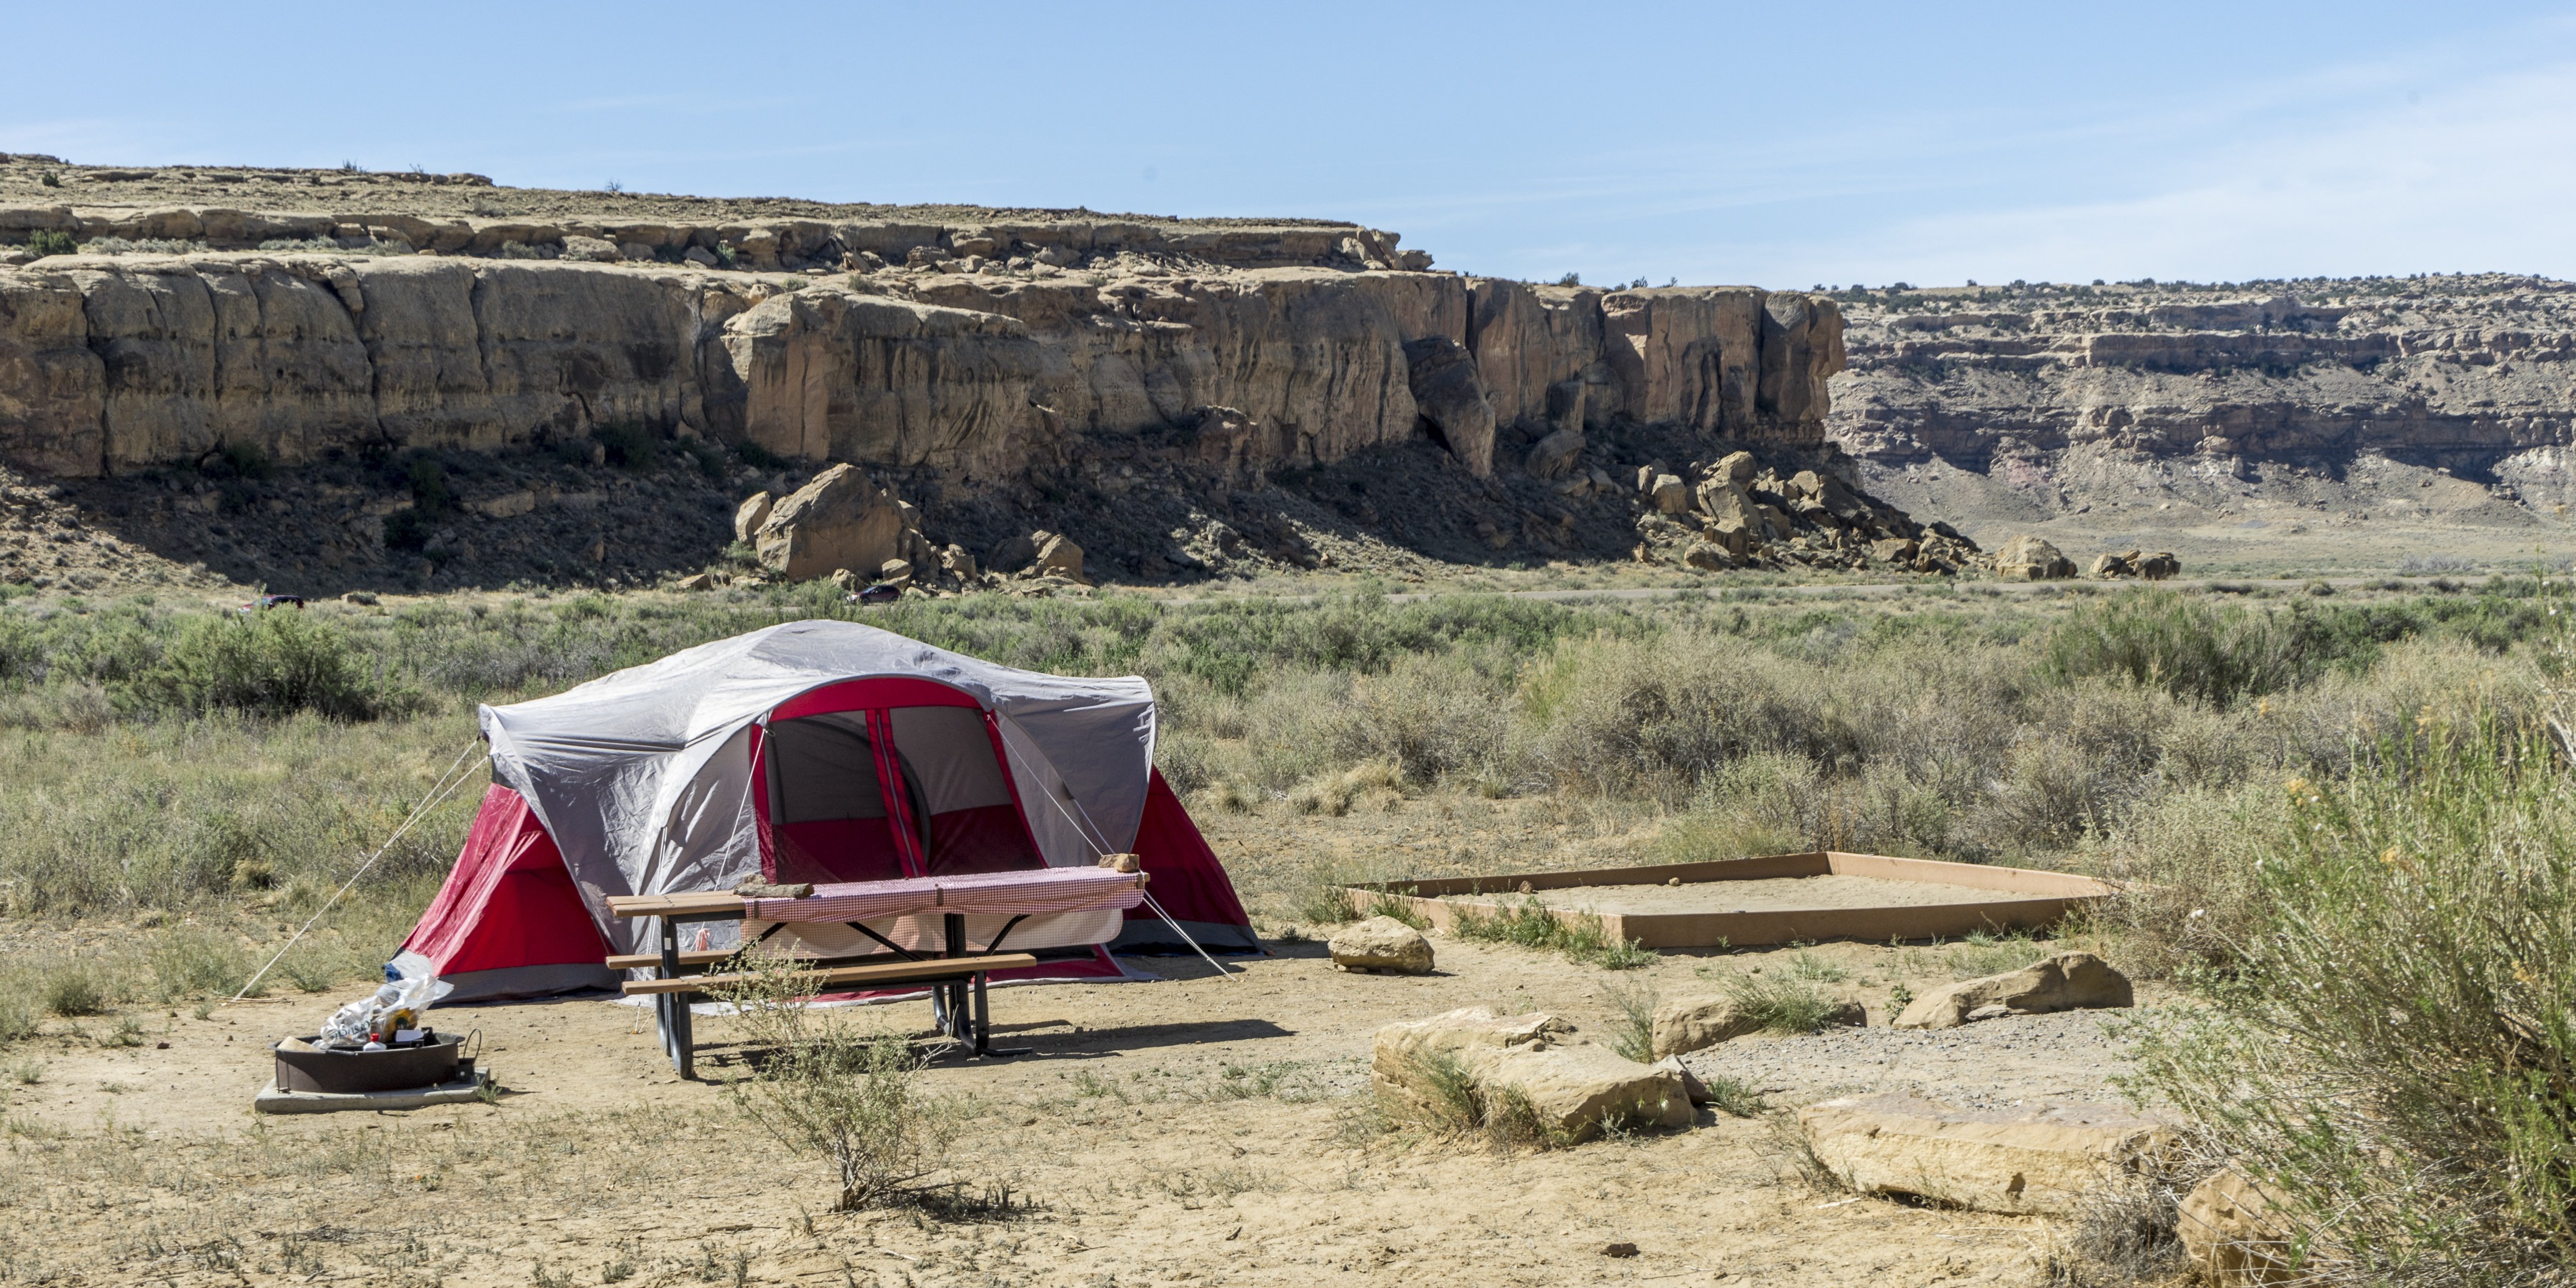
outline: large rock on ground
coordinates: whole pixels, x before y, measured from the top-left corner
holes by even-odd
[[[1560,478],[1572,472],[1586,444],[1586,438],[1582,433],[1570,430],[1560,430],[1541,439],[1529,449],[1524,466],[1532,477],[1542,479]]]
[[[1660,1004],[1653,1014],[1650,1044],[1654,1057],[1661,1058],[1698,1050],[1758,1032],[1763,1025],[1733,998],[1725,996],[1702,996],[1677,999]],[[1858,1002],[1845,1001],[1834,1004],[1822,1019],[1823,1026],[1865,1026],[1867,1009]]]
[[[2052,544],[2037,536],[2021,535],[2010,539],[1996,554],[1995,567],[1998,576],[2008,580],[2034,581],[2066,579],[2076,576],[2075,564]]]
[[[899,558],[904,525],[897,498],[858,469],[845,463],[827,469],[774,507],[757,532],[755,544],[760,562],[790,580],[807,580],[848,568],[870,578],[886,561]]]
[[[1759,1030],[1760,1022],[1744,1014],[1734,999],[1720,995],[1673,999],[1659,1004],[1652,1016],[1651,1052],[1658,1059],[1704,1049]]]
[[[1798,1120],[1818,1161],[1856,1192],[1914,1196],[1946,1204],[2005,1214],[2059,1214],[2071,1211],[2084,1190],[2173,1142],[2173,1133],[2162,1124],[2113,1106],[2067,1105],[2005,1111],[1967,1111],[1903,1092],[1868,1097],[1829,1100],[1801,1109]]]
[[[1428,939],[1416,929],[1390,917],[1378,916],[1347,926],[1329,938],[1328,945],[1335,966],[1345,969],[1383,970],[1412,974],[1430,973],[1434,966],[1434,950]]]
[[[1445,1059],[1464,1072],[1479,1095],[1490,1099],[1510,1087],[1524,1097],[1547,1129],[1570,1141],[1588,1140],[1613,1122],[1639,1126],[1679,1126],[1691,1122],[1692,1110],[1684,1077],[1674,1069],[1643,1065],[1591,1044],[1570,1043],[1573,1027],[1544,1012],[1505,1017],[1480,1005],[1380,1029],[1373,1044],[1372,1079],[1383,1094],[1434,1110],[1441,1108],[1441,1093],[1430,1074]]]
[[[2246,1288],[2295,1282],[2293,1232],[2275,1216],[2268,1194],[2233,1169],[2220,1171],[2200,1183],[2178,1203],[2176,1232],[2193,1269],[2220,1288]]]
[[[1408,364],[1408,384],[1421,415],[1437,430],[1441,443],[1476,477],[1490,476],[1497,419],[1478,377],[1475,361],[1465,348],[1446,336],[1431,336],[1403,345]]]
[[[1490,1095],[1507,1088],[1522,1095],[1550,1134],[1571,1142],[1588,1141],[1613,1125],[1631,1128],[1676,1127],[1690,1124],[1695,1114],[1684,1074],[1632,1061],[1595,1044],[1517,1047],[1496,1053],[1472,1068],[1479,1087]]]
[[[2008,1014],[2034,1014],[2080,1008],[2124,1008],[2134,1005],[2134,991],[2127,977],[2091,953],[2061,953],[2019,970],[1947,985],[1918,996],[1893,1022],[1894,1027],[1916,1029],[1957,1027],[1985,1008],[2000,1007]]]
[[[753,494],[738,506],[734,519],[735,540],[744,543],[752,543],[774,508],[774,498],[765,490]]]
[[[1746,530],[1757,530],[1763,525],[1756,504],[1744,489],[1721,476],[1713,475],[1701,483],[1696,493],[1700,510],[1708,516],[1711,524],[1721,526],[1730,524]]]
[[[1033,535],[1034,556],[1026,572],[1033,576],[1058,576],[1078,583],[1089,584],[1084,574],[1084,552],[1080,546],[1064,535],[1041,531]]]

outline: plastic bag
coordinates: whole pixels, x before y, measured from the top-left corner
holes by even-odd
[[[453,989],[452,985],[429,976],[410,976],[383,985],[370,997],[344,1005],[323,1023],[319,1036],[324,1044],[343,1039],[361,1045],[379,1037],[390,1037],[394,1029],[387,1023],[400,1015],[408,1015],[403,1029],[422,1028],[419,1017]]]

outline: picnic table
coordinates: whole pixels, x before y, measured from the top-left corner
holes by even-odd
[[[722,890],[608,897],[609,911],[619,918],[659,918],[659,952],[608,956],[610,969],[653,971],[653,975],[623,983],[626,995],[654,997],[662,1042],[680,1076],[694,1078],[691,999],[754,977],[746,973],[689,973],[736,957],[731,951],[681,951],[679,927],[693,923],[746,920],[772,923],[753,943],[792,923],[840,923],[888,950],[862,958],[822,958],[798,963],[796,977],[823,989],[928,982],[944,1033],[971,1046],[976,1057],[1016,1054],[991,1048],[987,981],[991,972],[1037,965],[1034,954],[1002,951],[1010,931],[1031,915],[1134,907],[1143,901],[1146,874],[1105,868],[1063,868],[818,885],[801,898],[752,897]],[[868,923],[921,915],[940,915],[944,945],[936,957],[905,947]],[[965,925],[968,914],[1007,916],[1002,929],[978,950],[970,947]]]

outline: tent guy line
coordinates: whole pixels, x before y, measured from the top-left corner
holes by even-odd
[[[231,1002],[238,1003],[283,957],[356,883],[390,847],[439,804],[451,796],[484,762],[467,765],[468,757],[483,740],[479,734],[468,741],[455,760],[434,784],[424,800],[333,894],[243,986]]]

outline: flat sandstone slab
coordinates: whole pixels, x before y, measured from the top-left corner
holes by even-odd
[[[1644,884],[1585,886],[1534,891],[1530,897],[1548,908],[1622,915],[1759,912],[1987,903],[2062,897],[2053,895],[2017,895],[2011,892],[1935,883],[1833,874],[1811,876],[1696,882],[1677,886]],[[1488,901],[1499,896],[1464,896],[1470,901]]]

